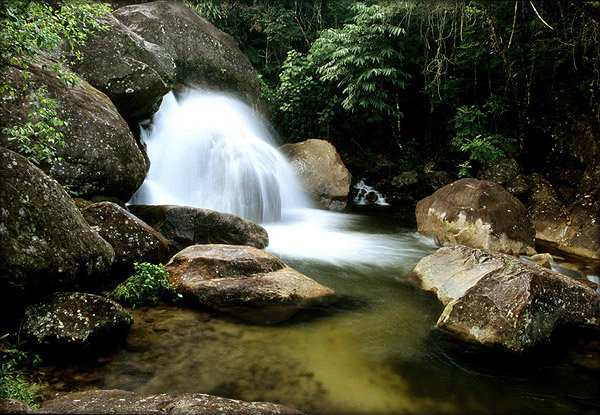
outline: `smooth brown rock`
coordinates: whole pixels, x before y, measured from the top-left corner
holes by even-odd
[[[485,346],[497,346],[513,351],[520,351],[547,342],[557,327],[585,327],[600,328],[600,295],[592,289],[571,278],[509,255],[461,246],[441,248],[435,253],[422,259],[407,277],[422,289],[435,293],[446,307],[435,326],[464,341]]]
[[[517,199],[495,182],[466,178],[450,184],[438,190],[432,195],[418,202],[416,209],[416,214],[418,230],[421,234],[432,237],[436,235],[441,241],[495,251],[511,253],[534,253],[533,247],[535,231],[529,219],[524,205]]]
[[[334,146],[326,140],[310,139],[299,143],[286,144],[280,147],[281,152],[289,159],[292,169],[302,183],[305,190],[321,208],[337,211],[343,211],[347,205],[349,191],[352,177],[342,161]]]
[[[287,266],[274,255],[249,246],[220,245],[193,245],[175,255],[166,266],[171,282],[184,297],[200,305],[227,312],[249,321],[261,323],[274,323],[283,321],[291,317],[298,310],[311,305],[334,292]]]
[[[82,392],[69,393],[45,402],[41,406],[37,413],[86,414],[147,414],[182,413],[202,415],[230,414],[235,415],[301,415],[302,413],[286,406],[265,402],[247,402],[197,393],[168,394],[148,395],[119,390],[91,390]]]

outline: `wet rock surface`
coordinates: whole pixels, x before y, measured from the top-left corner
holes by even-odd
[[[280,149],[289,160],[292,169],[303,185],[305,190],[321,208],[337,211],[343,211],[347,205],[352,177],[342,161],[334,146],[326,140],[310,139],[302,142],[282,145]]]
[[[30,306],[26,309],[23,327],[23,334],[37,346],[46,348],[53,351],[61,351],[60,347],[68,347],[67,350],[84,349],[89,349],[102,342],[113,340],[123,335],[133,322],[131,315],[122,307],[114,301],[102,296],[91,294],[73,292],[71,293],[55,293],[48,301]]]
[[[533,175],[533,192],[528,204],[529,215],[536,230],[536,244],[543,246],[560,254],[574,257],[589,263],[595,268],[600,269],[600,203],[592,198],[592,193],[584,194],[568,206],[561,201],[551,183],[539,175]]]
[[[432,195],[418,202],[416,209],[417,224],[419,233],[431,237],[435,235],[443,242],[466,245],[471,247],[509,253],[533,253],[535,231],[528,217],[525,206],[501,186],[494,182],[469,178],[459,180],[438,190]]]
[[[141,394],[119,390],[89,390],[91,391],[78,392],[67,394],[43,403],[37,413],[55,413],[100,414],[123,413],[150,414],[173,413],[206,414],[259,415],[278,414],[301,415],[302,412],[284,406],[266,402],[246,402],[197,393],[179,394],[161,394],[157,395]]]
[[[47,85],[47,97],[56,101],[60,119],[68,124],[55,128],[64,134],[65,147],[56,146],[56,154],[62,159],[51,165],[42,165],[43,170],[63,185],[69,185],[80,197],[89,198],[96,195],[113,196],[127,201],[143,181],[146,173],[146,163],[127,124],[108,97],[83,80],[78,81],[71,87],[66,86],[60,79],[60,75],[53,73],[51,61],[40,56],[28,66],[29,78],[24,78],[24,69],[13,67],[7,68],[7,81],[19,91],[29,82]],[[0,127],[10,127],[31,121],[29,106],[31,102],[30,88],[25,92],[18,93],[0,102],[2,116],[0,120]],[[17,152],[16,142],[9,141],[0,132],[0,144]]]
[[[464,341],[485,346],[497,346],[513,351],[521,351],[548,342],[554,330],[559,327],[600,327],[600,295],[592,289],[571,278],[523,260],[504,254],[485,251],[464,246],[443,247],[435,253],[421,260],[409,275],[409,279],[424,290],[434,292],[445,308],[435,326]]]
[[[193,245],[175,255],[166,266],[171,282],[185,298],[197,304],[229,313],[247,321],[262,323],[277,323],[288,319],[298,310],[313,305],[334,292],[291,268],[271,254],[249,246],[215,245]]]
[[[130,205],[131,212],[154,228],[169,241],[171,255],[191,245],[200,244],[218,244],[247,245],[262,249],[268,245],[268,232],[261,226],[232,214],[185,206],[161,205]]]
[[[59,184],[20,155],[0,147],[0,242],[0,303],[8,308],[14,305],[19,309],[28,301],[34,301],[42,295],[60,289],[94,285],[105,280],[114,259],[114,251],[109,244],[90,228],[73,201]]]
[[[126,274],[133,270],[133,262],[165,263],[168,259],[168,241],[155,230],[123,208],[112,202],[97,202],[86,207],[81,211],[85,219],[113,248],[115,252],[115,270]]]
[[[111,29],[89,41],[84,50],[84,60],[76,64],[76,69],[84,78],[111,98],[126,118],[135,119],[148,118],[156,108],[155,104],[178,82],[187,85],[235,92],[256,108],[265,110],[266,106],[260,99],[260,85],[255,71],[232,37],[214,27],[209,21],[181,2],[158,1],[153,3],[131,5],[119,8],[102,21]]]

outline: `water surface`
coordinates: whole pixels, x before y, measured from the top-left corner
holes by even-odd
[[[280,403],[311,413],[337,414],[400,413],[600,413],[600,337],[559,334],[551,346],[520,356],[472,351],[456,345],[432,329],[443,307],[433,295],[419,291],[404,281],[405,274],[424,256],[437,249],[430,240],[417,234],[410,220],[389,215],[371,216],[302,210],[285,215],[281,223],[266,226],[271,238],[270,250],[293,267],[337,292],[338,300],[328,306],[302,313],[288,323],[272,326],[249,325],[226,316],[164,304],[158,307],[133,310],[134,324],[120,348],[89,361],[45,368],[50,382],[44,393],[90,388],[121,389],[144,393],[199,392],[252,401],[262,400]]]

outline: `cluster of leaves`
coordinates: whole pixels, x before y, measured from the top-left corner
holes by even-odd
[[[491,126],[493,117],[499,117],[506,112],[505,103],[500,99],[489,99],[481,109],[475,105],[458,107],[456,115],[449,121],[455,133],[450,142],[453,148],[462,152],[468,156],[468,160],[459,165],[459,177],[470,176],[471,162],[475,161],[484,164],[508,155],[516,150],[517,139],[493,132]]]
[[[143,263],[134,263],[135,274],[116,287],[108,296],[122,304],[128,306],[135,308],[144,305],[156,305],[160,298],[172,298],[175,292],[173,287],[169,282],[169,277],[165,267],[161,264]]]
[[[38,366],[41,361],[38,355],[30,356],[28,353],[15,348],[11,348],[1,352],[0,375],[0,399],[15,399],[23,401],[28,404],[31,408],[36,409],[37,405],[34,392],[35,384],[23,370],[24,364],[30,364],[34,367]]]
[[[57,148],[65,145],[63,133],[57,128],[67,124],[59,118],[57,102],[49,97],[46,86],[37,84],[31,80],[31,74],[28,70],[35,60],[34,56],[42,52],[50,52],[60,56],[60,49],[66,44],[69,53],[76,59],[82,59],[80,50],[89,36],[96,30],[109,30],[94,19],[111,11],[109,6],[82,0],[76,1],[60,1],[52,4],[38,0],[9,0],[0,5],[0,22],[2,29],[2,36],[0,40],[0,72],[6,74],[10,67],[22,68],[25,82],[19,90],[4,77],[0,84],[0,98],[13,97],[17,94],[26,94],[30,112],[26,123],[4,128],[1,132],[16,142],[19,151],[37,165],[44,163],[52,164],[60,160],[57,154]],[[51,69],[66,86],[73,86],[78,80],[78,76],[64,69],[66,66],[61,58],[51,63]],[[42,65],[42,71],[47,69]]]

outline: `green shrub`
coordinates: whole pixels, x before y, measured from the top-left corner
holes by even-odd
[[[174,288],[169,282],[169,276],[163,264],[157,264],[145,263],[134,263],[135,270],[135,274],[119,285],[109,294],[109,297],[124,305],[135,308],[144,305],[157,305],[159,298],[173,297],[174,292]]]
[[[449,121],[455,133],[451,141],[452,147],[468,155],[468,160],[460,165],[459,177],[470,176],[471,160],[484,164],[505,156],[516,150],[516,139],[496,132],[493,126],[495,120],[501,116],[507,110],[502,100],[490,98],[481,109],[475,106],[464,106],[457,108],[456,115]]]
[[[40,361],[39,357],[36,355],[32,357],[27,353],[17,349],[13,348],[1,352],[0,377],[0,399],[15,399],[23,401],[35,410],[38,406],[35,401],[35,396],[34,391],[36,384],[30,381],[29,377],[23,372],[23,365],[29,360],[34,367],[38,365]]]

